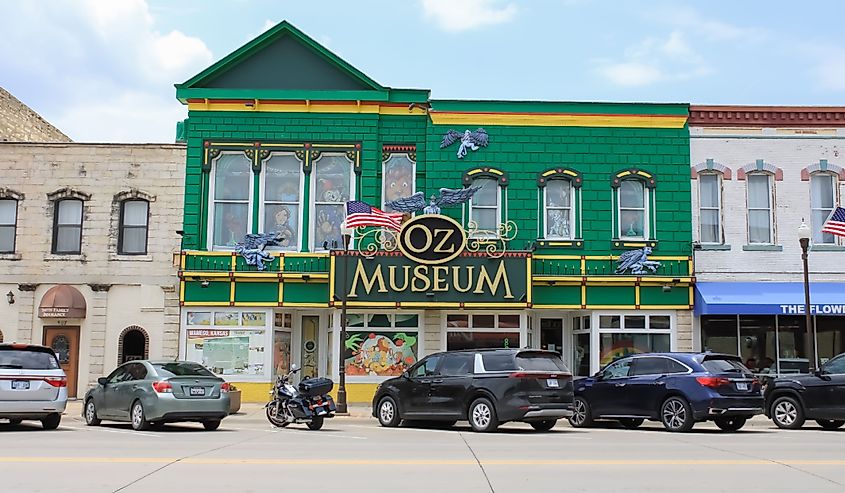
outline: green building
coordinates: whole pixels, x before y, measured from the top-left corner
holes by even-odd
[[[184,231],[180,267],[183,357],[202,362],[243,389],[247,400],[262,400],[274,374],[297,362],[306,374],[336,377],[342,349],[350,402],[368,402],[378,382],[401,372],[423,355],[440,350],[479,347],[535,347],[559,351],[574,373],[589,374],[620,353],[691,349],[692,266],[689,161],[688,105],[676,104],[432,100],[428,90],[390,88],[380,85],[284,21],[176,88],[179,101],[188,106],[189,116],[177,129],[187,143]],[[383,228],[357,228],[347,252],[343,248],[345,201],[357,200],[388,211],[386,202],[422,191],[425,197],[464,187],[480,187],[466,203],[442,208],[443,217],[417,213],[399,233]],[[282,232],[281,245],[267,248],[272,256],[262,271],[233,251],[246,233]],[[490,143],[475,150],[459,141],[440,148],[447,133],[484,130]],[[651,248],[644,270],[618,270],[621,254]],[[348,307],[346,341],[338,341],[344,297]]]

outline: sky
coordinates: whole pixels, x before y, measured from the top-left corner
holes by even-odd
[[[841,27],[845,2],[830,0],[803,2],[775,0],[692,1],[680,0],[254,0],[0,0],[0,85],[78,142],[174,142],[176,122],[188,116],[185,107],[176,100],[173,84],[183,82],[282,20],[287,20],[381,84],[389,87],[430,89],[434,99],[492,99],[770,105],[845,105],[845,31]]]

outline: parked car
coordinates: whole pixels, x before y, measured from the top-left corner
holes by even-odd
[[[481,432],[494,431],[501,424],[512,421],[526,422],[539,431],[551,430],[558,419],[571,416],[573,397],[572,376],[559,356],[552,351],[508,349],[482,349],[436,353],[421,360],[398,377],[387,380],[377,387],[373,402],[373,414],[384,427],[396,427],[404,420],[427,420],[450,426],[461,420],[468,420],[473,430]]]
[[[776,378],[767,383],[764,391],[766,415],[771,418],[780,429],[797,429],[802,427],[807,419],[815,420],[824,429],[832,430],[845,426],[845,352],[827,361],[819,370],[812,374],[792,375]]]
[[[711,420],[722,430],[735,431],[743,427],[747,419],[763,412],[763,400],[760,383],[736,356],[710,353],[653,353],[629,356],[614,361],[593,376],[575,381],[574,415],[569,420],[574,427],[589,427],[598,419],[616,420],[629,429],[637,428],[646,420],[660,421],[667,430],[675,432],[689,431],[696,422]]]
[[[216,430],[229,412],[229,384],[198,363],[183,361],[157,361],[135,360],[119,366],[108,377],[99,377],[97,386],[87,391],[84,400],[83,417],[88,426],[97,426],[104,420],[130,422],[134,430],[144,430],[151,426],[172,422],[194,421],[202,423],[206,430]]]
[[[52,430],[58,427],[67,403],[67,378],[60,366],[55,353],[51,348],[38,345],[20,344],[0,344],[0,419],[8,419],[11,424],[19,424],[24,420],[40,420],[44,429]]]

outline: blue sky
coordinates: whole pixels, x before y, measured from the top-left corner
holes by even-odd
[[[431,89],[433,98],[686,102],[697,104],[845,105],[845,35],[841,26],[845,5],[841,2],[626,0],[359,0],[355,1],[213,0],[34,0],[0,3],[0,84],[78,141],[172,142],[176,124],[187,112],[175,99],[174,83],[183,81],[285,18],[385,86]]]

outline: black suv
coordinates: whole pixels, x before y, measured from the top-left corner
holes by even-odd
[[[384,427],[396,427],[404,420],[431,420],[449,426],[460,420],[468,420],[473,430],[483,432],[493,431],[501,424],[511,421],[527,422],[538,431],[546,431],[552,428],[558,419],[572,416],[573,394],[572,376],[558,354],[552,351],[509,349],[482,349],[437,353],[424,358],[400,376],[385,381],[377,388],[373,402],[373,414]]]
[[[778,427],[786,429],[800,429],[808,418],[814,420],[822,427],[831,430],[836,429],[845,425],[845,352],[827,361],[819,370],[812,374],[801,374],[779,377],[767,383],[764,391],[766,415],[772,419]]]

